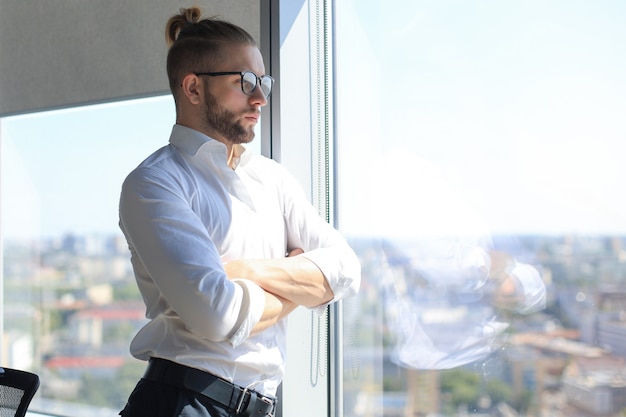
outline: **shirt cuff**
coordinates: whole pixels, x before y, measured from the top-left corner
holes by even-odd
[[[510,274],[516,278],[516,283],[520,289],[520,291],[523,295],[523,304],[515,310],[522,314],[529,314],[544,309],[546,305],[546,289],[545,284],[538,271],[531,265],[520,263],[516,263]]]
[[[243,290],[240,315],[243,319],[239,327],[229,340],[234,348],[244,342],[249,336],[253,328],[260,320],[265,308],[265,292],[259,286],[251,281],[244,279],[234,279],[233,282],[239,285]]]
[[[352,253],[343,253],[335,248],[323,248],[310,251],[300,255],[308,259],[316,265],[321,271],[334,294],[334,298],[329,302],[313,308],[319,313],[323,313],[325,307],[332,302],[355,295],[358,291],[360,283],[360,264],[357,257]]]

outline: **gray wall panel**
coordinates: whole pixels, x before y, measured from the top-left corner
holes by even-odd
[[[258,40],[260,35],[260,2],[256,0],[166,1],[142,0],[0,0],[0,115],[5,115],[130,98],[156,95],[168,92],[165,61],[167,51],[164,36],[165,21],[180,8],[195,4],[200,4],[207,16],[216,15],[246,28]]]

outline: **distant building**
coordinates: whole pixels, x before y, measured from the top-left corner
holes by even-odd
[[[580,358],[573,359],[564,372],[562,383],[564,393],[570,405],[585,412],[598,416],[611,416],[626,408],[626,378],[625,359],[613,356],[605,356],[597,358]]]
[[[99,347],[106,343],[106,334],[109,329],[116,327],[123,326],[128,334],[122,339],[127,342],[134,334],[145,322],[145,308],[138,303],[131,303],[129,304],[112,304],[100,307],[83,309],[75,313],[70,319],[68,325],[73,339],[79,343],[93,347]]]
[[[613,314],[611,316],[602,318],[597,321],[597,336],[598,344],[610,350],[615,355],[626,358],[626,320],[624,320],[623,313]]]
[[[50,359],[45,362],[45,366],[48,370],[52,370],[56,372],[60,375],[66,378],[78,378],[83,374],[88,373],[100,377],[110,377],[114,376],[118,369],[123,366],[128,359],[126,356],[119,355],[115,356],[57,356]]]
[[[141,302],[133,303],[115,303],[105,306],[99,306],[77,310],[71,314],[67,324],[68,338],[74,343],[61,345],[49,353],[44,361],[44,367],[66,378],[77,378],[84,373],[88,373],[102,377],[111,376],[130,358],[128,351],[128,342],[136,332],[145,322],[145,310]]]
[[[26,370],[31,370],[35,364],[33,341],[32,335],[18,331],[10,331],[4,333],[2,339],[2,344],[0,347],[0,356],[4,364],[9,367]]]
[[[440,396],[439,397],[440,372],[433,370],[415,370],[407,369],[407,393],[406,410],[405,415],[418,417],[425,416],[432,416],[439,412],[439,408]]]
[[[581,340],[587,343],[599,346],[610,351],[615,355],[626,358],[626,290],[619,288],[602,288],[595,293],[595,301],[592,308],[585,310],[582,316],[581,327]]]
[[[538,401],[546,390],[557,390],[562,387],[562,377],[569,361],[573,358],[602,358],[607,355],[606,351],[598,347],[589,345],[576,341],[579,335],[578,331],[566,329],[556,329],[548,333],[521,333],[514,335],[510,338],[510,346],[507,351],[507,361],[510,365],[508,378],[513,390],[513,398],[516,402],[522,399],[526,390],[531,390]]]

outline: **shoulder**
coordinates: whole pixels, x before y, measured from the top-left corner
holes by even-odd
[[[124,181],[123,188],[135,188],[147,185],[158,186],[163,186],[173,183],[179,183],[187,176],[184,162],[174,147],[170,145],[166,145],[153,153],[149,156],[130,172]]]
[[[136,170],[139,170],[147,168],[153,168],[157,169],[161,166],[166,165],[169,163],[172,163],[176,153],[175,148],[171,145],[165,145],[159,149],[154,152],[145,159],[137,166]]]

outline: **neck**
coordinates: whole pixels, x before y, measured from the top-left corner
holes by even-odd
[[[224,144],[227,148],[227,153],[230,155],[233,151],[233,143],[222,136],[213,130],[208,128],[205,124],[197,122],[197,119],[192,118],[192,119],[180,117],[177,117],[176,122],[178,124],[184,126],[202,133],[207,136]]]
[[[244,146],[240,144],[231,144],[229,148],[227,144],[228,154],[227,163],[230,168],[234,169],[238,166],[239,162],[241,156],[245,150]]]

